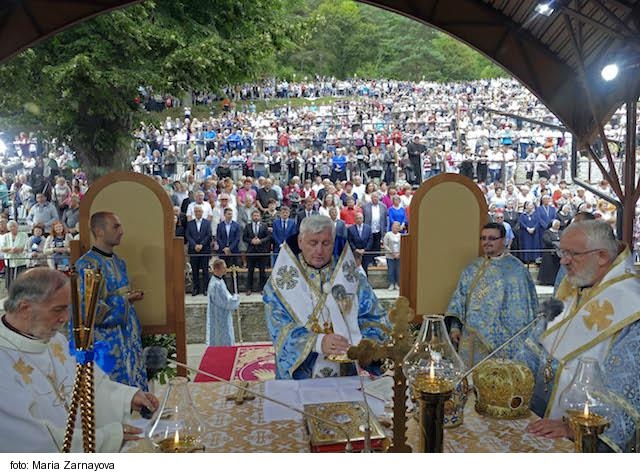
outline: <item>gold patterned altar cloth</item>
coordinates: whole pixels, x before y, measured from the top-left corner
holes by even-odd
[[[226,400],[226,396],[236,393],[236,388],[220,383],[189,383],[189,388],[194,402],[207,428],[204,438],[207,453],[245,452],[309,452],[309,440],[303,422],[290,421],[266,422],[263,415],[263,400],[259,398],[239,405]],[[528,424],[537,418],[533,413],[527,418],[515,420],[500,420],[483,417],[476,413],[473,407],[474,400],[472,395],[465,407],[463,426],[444,430],[444,451],[460,453],[554,452],[574,452],[573,443],[564,439],[554,440],[536,437],[526,433],[525,429]],[[142,440],[135,442],[127,442],[121,452],[153,452],[151,444]],[[408,426],[409,443],[413,446],[417,445],[417,425],[412,419]],[[262,394],[264,385],[258,382],[250,385],[251,389]],[[159,392],[157,397],[161,398],[163,393]]]

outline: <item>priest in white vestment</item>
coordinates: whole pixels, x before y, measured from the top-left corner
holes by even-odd
[[[70,285],[66,275],[50,268],[38,267],[21,274],[12,284],[4,307],[6,312],[0,322],[0,397],[2,401],[0,405],[0,452],[61,452],[75,377],[76,361],[69,352],[67,339],[59,332],[66,329],[70,310]],[[124,440],[134,440],[140,438],[141,430],[125,423],[132,410],[138,411],[144,406],[152,411],[158,408],[158,401],[152,394],[112,381],[94,363],[95,381],[96,452],[118,452]],[[71,450],[79,453],[83,450],[81,422],[78,414]]]

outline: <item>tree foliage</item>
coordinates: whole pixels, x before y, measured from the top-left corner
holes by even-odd
[[[346,0],[315,0],[307,3],[305,9],[294,13],[311,20],[306,41],[298,43],[278,54],[279,71],[310,76],[317,74],[341,78],[353,77],[386,78],[404,80],[457,81],[499,76],[504,74],[500,68],[459,41],[418,22],[384,10]]]
[[[190,90],[213,90],[230,83],[251,79],[263,68],[271,66],[275,51],[286,47],[295,35],[295,28],[286,21],[284,6],[288,0],[155,0],[100,16],[59,34],[37,47],[27,51],[0,68],[0,108],[3,112],[0,123],[3,128],[14,126],[44,130],[49,138],[56,137],[71,144],[83,165],[96,172],[124,166],[129,159],[130,131],[134,114],[140,108],[136,101],[140,86],[151,87],[158,92],[178,95]]]
[[[275,75],[287,77],[324,75],[339,78],[358,77],[445,81],[471,79],[499,75],[501,70],[461,43],[414,21],[373,7],[343,0],[149,0],[138,4],[100,16],[61,33],[38,46],[24,52],[0,67],[0,129],[40,130],[45,138],[56,138],[71,145],[83,166],[94,174],[125,166],[130,159],[130,129],[140,105],[135,101],[142,87],[179,96],[191,90],[213,91],[230,84],[255,81]]]

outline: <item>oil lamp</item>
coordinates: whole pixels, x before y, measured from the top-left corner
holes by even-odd
[[[560,407],[566,411],[568,423],[575,435],[575,452],[595,453],[597,449],[597,443],[598,437],[609,425],[610,408],[603,400],[606,393],[606,389],[602,380],[602,376],[598,362],[593,358],[580,358],[576,372],[570,384],[562,392],[560,396]]]
[[[160,406],[156,411],[149,425],[146,436],[158,451],[169,453],[186,453],[204,450],[202,438],[205,431],[205,427],[194,405],[188,389],[188,379],[183,377],[176,377],[171,379]]]
[[[420,451],[425,452],[443,452],[443,436],[445,403],[451,396],[455,387],[460,381],[465,370],[463,363],[453,347],[445,326],[444,315],[424,315],[422,325],[418,336],[413,346],[403,360],[403,370],[411,388],[414,396],[419,402],[420,412]]]

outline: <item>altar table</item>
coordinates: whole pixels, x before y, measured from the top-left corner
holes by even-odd
[[[308,436],[303,422],[289,421],[265,421],[263,413],[263,400],[259,398],[238,405],[231,401],[226,401],[227,396],[236,392],[236,388],[220,383],[189,383],[190,393],[207,429],[203,439],[208,453],[238,452],[309,452]],[[504,452],[573,452],[573,443],[565,439],[554,440],[537,437],[526,433],[525,427],[538,417],[533,413],[527,418],[515,420],[498,420],[482,416],[476,413],[473,406],[475,398],[471,395],[465,407],[464,422],[461,426],[444,430],[444,452]],[[152,446],[148,441],[142,440],[135,442],[127,442],[122,449],[123,452],[153,452]],[[416,438],[417,427],[414,422],[409,421],[408,443],[417,445]],[[258,382],[250,385],[250,389],[260,393],[264,391],[264,385]]]

